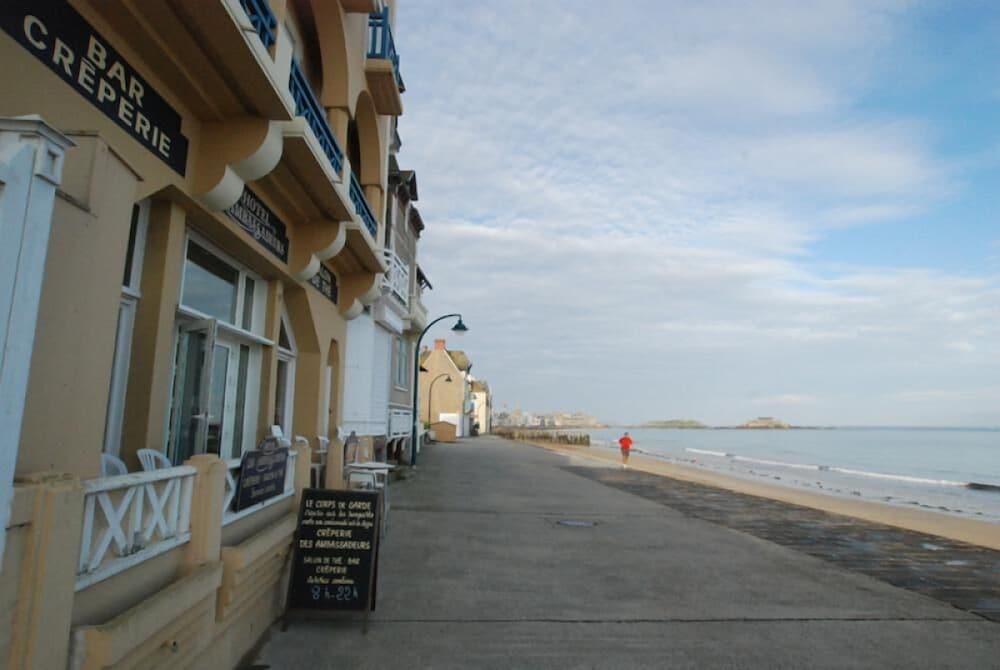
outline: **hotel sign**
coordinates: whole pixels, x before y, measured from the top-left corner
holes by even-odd
[[[0,4],[0,27],[31,54],[55,73],[94,106],[181,176],[185,175],[189,140],[181,133],[181,117],[121,55],[76,11],[64,0],[3,0]]]
[[[289,242],[285,225],[265,203],[249,188],[245,187],[239,201],[226,211],[227,215],[250,235],[260,244],[283,262],[287,262]]]
[[[318,273],[309,280],[309,283],[336,305],[338,299],[338,287],[336,278],[328,268],[321,264]]]

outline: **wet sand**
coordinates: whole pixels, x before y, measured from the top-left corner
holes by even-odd
[[[1000,524],[954,516],[921,509],[912,509],[876,502],[846,499],[835,496],[728,476],[724,474],[666,462],[653,457],[632,453],[628,468],[639,471],[780,501],[864,520],[955,540],[993,549],[1000,550]],[[535,442],[533,446],[551,451],[616,465],[620,463],[619,451],[592,447],[581,447]]]

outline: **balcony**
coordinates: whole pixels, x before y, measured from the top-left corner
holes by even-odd
[[[352,173],[350,179],[350,187],[349,196],[355,208],[355,212],[361,220],[371,236],[373,240],[377,237],[377,231],[378,227],[377,222],[362,188],[355,175]]]
[[[369,32],[367,58],[365,67],[366,79],[377,110],[380,114],[395,116],[401,115],[403,111],[401,94],[406,90],[399,69],[399,56],[396,50],[389,20],[389,10],[387,6],[379,12],[369,13]]]
[[[385,259],[388,268],[382,279],[383,285],[398,303],[404,307],[408,307],[409,303],[408,288],[409,290],[409,268],[400,257],[390,250],[384,250]]]
[[[269,6],[267,0],[239,0],[242,6],[265,48],[269,48],[276,42],[276,37],[277,21]]]
[[[295,104],[295,114],[304,118],[316,137],[333,170],[338,176],[342,174],[343,166],[343,152],[340,147],[328,124],[323,107],[319,103],[298,63],[293,60],[289,80],[289,89]]]
[[[108,24],[100,31],[106,39],[111,39],[110,30],[118,35],[112,42],[117,49],[127,45],[158,78],[158,88],[170,90],[197,118],[210,121],[251,116],[281,121],[293,118],[284,89],[284,68],[276,64],[273,51],[277,37],[277,22],[266,0],[221,0],[190,2],[171,0],[81,0],[81,4]]]

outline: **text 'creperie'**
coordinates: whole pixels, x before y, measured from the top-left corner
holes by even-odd
[[[111,104],[115,106],[118,119],[133,129],[165,158],[170,156],[170,137],[164,133],[141,112],[144,87],[125,67],[120,61],[108,62],[108,50],[91,34],[85,55],[77,54],[57,36],[49,40],[49,30],[41,20],[34,16],[29,15],[24,18],[24,31],[26,39],[38,50],[47,52],[54,66],[63,68],[67,76],[74,79],[81,89],[94,96],[98,105]]]
[[[181,175],[185,175],[188,143],[181,131],[181,117],[118,52],[67,3],[58,0],[40,3],[27,0],[4,0],[6,6],[0,16],[1,28],[98,109]]]

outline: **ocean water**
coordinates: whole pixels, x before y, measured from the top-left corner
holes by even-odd
[[[630,429],[637,451],[672,461],[751,479],[764,479],[773,483],[836,495],[876,501],[894,505],[913,506],[1000,523],[1000,429],[837,428],[816,430],[732,430]],[[595,447],[615,448],[622,429],[598,429],[588,431]]]

